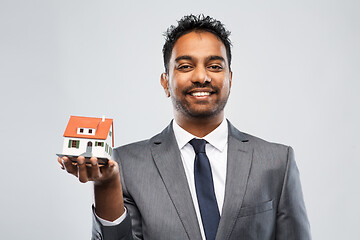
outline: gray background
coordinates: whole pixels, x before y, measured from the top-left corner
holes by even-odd
[[[0,222],[1,239],[89,239],[91,226],[92,185],[80,183],[73,177],[60,170],[55,154],[61,151],[63,133],[70,115],[91,116],[100,117],[104,114],[115,119],[116,146],[150,137],[164,128],[172,118],[172,108],[159,83],[160,75],[163,70],[161,49],[164,41],[162,35],[168,26],[184,15],[190,13],[205,13],[221,20],[232,31],[233,51],[233,88],[226,112],[227,117],[241,130],[268,140],[292,145],[295,150],[314,239],[357,239],[360,220],[359,165],[359,117],[360,4],[357,0],[249,1],[108,1],[80,0],[36,1],[0,0],[0,73],[1,89],[0,148],[2,159],[1,175]]]

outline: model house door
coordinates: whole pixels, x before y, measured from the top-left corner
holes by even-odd
[[[86,153],[86,155],[90,155],[92,152],[92,143],[90,140],[87,144]]]

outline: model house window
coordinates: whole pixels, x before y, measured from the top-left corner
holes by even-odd
[[[97,142],[96,140],[95,145],[95,146],[99,146],[104,147],[104,142]]]
[[[105,151],[108,152],[108,144],[106,143],[105,147]]]
[[[79,148],[79,145],[80,141],[78,140],[69,140],[68,148]]]
[[[95,133],[96,129],[92,128],[77,128],[77,134],[84,135],[95,135]]]
[[[111,138],[112,133],[113,132],[109,131],[109,135]]]
[[[112,153],[112,149],[113,148],[109,147],[109,154],[111,157]]]

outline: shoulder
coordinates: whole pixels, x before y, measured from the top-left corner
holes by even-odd
[[[280,143],[273,142],[265,140],[259,137],[244,133],[248,138],[249,139],[249,143],[256,149],[261,150],[261,149],[270,151],[281,152],[285,151],[286,152],[291,148],[290,146]]]
[[[118,156],[135,156],[142,155],[148,153],[150,153],[151,139],[147,139],[145,140],[139,141],[128,144],[121,146],[118,147],[114,149],[114,153]]]
[[[236,128],[229,122],[229,137],[232,137],[248,145],[252,149],[254,154],[259,156],[263,155],[267,156],[271,156],[283,159],[287,159],[289,154],[293,152],[292,148],[289,146],[284,144],[268,141],[256,136],[240,131]]]
[[[163,141],[173,136],[173,132],[172,129],[171,124],[165,128],[161,133],[157,134],[151,138],[140,141],[135,142],[118,147],[114,149],[115,158],[122,156],[134,158],[140,158],[142,157],[151,155],[151,149],[152,145],[156,144],[160,141]]]

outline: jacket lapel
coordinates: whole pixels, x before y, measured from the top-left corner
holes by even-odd
[[[246,188],[252,161],[252,151],[253,151],[248,142],[247,137],[228,122],[229,129],[228,150],[227,175],[226,177],[225,194],[223,208],[216,239],[220,240],[228,240],[237,219],[243,200]]]
[[[196,214],[188,184],[180,153],[173,131],[171,123],[162,133],[151,139],[151,149],[153,158],[170,197],[187,234],[189,239],[194,240],[201,240],[201,235]]]

